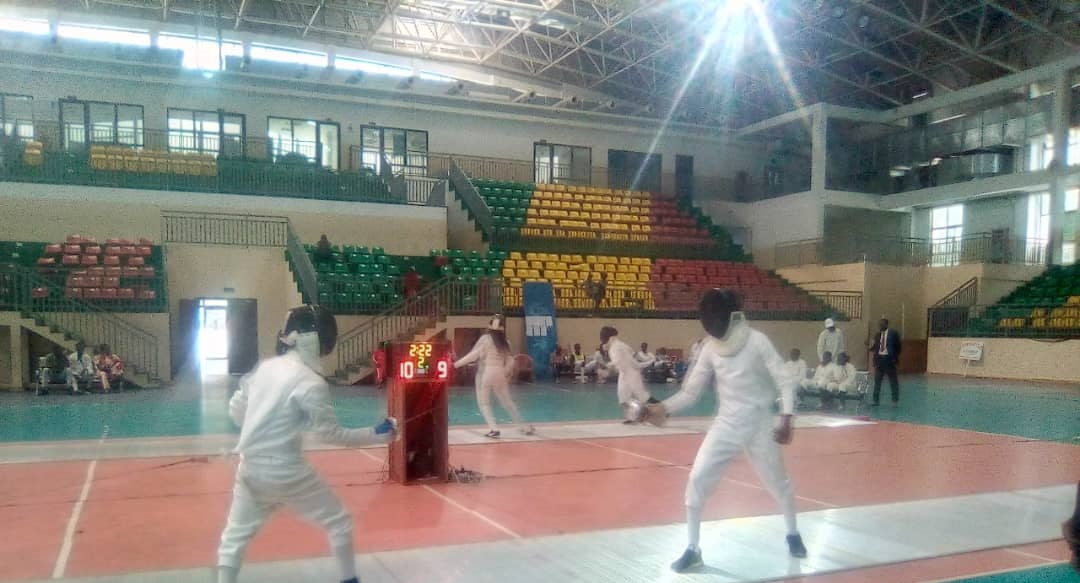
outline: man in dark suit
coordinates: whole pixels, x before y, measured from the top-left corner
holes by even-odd
[[[899,387],[897,375],[897,365],[901,347],[901,341],[899,333],[889,328],[889,323],[887,319],[882,318],[879,323],[879,332],[872,343],[871,350],[874,356],[875,370],[875,378],[872,405],[876,406],[880,404],[880,391],[883,378],[888,375],[891,391],[892,403],[894,407],[898,405],[899,395]]]

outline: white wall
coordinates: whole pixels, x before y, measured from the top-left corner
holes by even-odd
[[[771,267],[776,243],[821,238],[824,218],[824,197],[823,193],[805,192],[749,203],[722,201],[699,201],[700,208],[718,224],[740,226],[750,229],[751,247],[755,263]]]
[[[1080,383],[1080,358],[1075,358],[1080,352],[1080,340],[1068,340],[1060,342],[1046,342],[1030,339],[974,338],[930,338],[929,343],[927,373],[965,375],[977,377],[1026,380],[1041,380]],[[984,343],[983,360],[971,363],[966,369],[959,357],[960,346],[963,341],[976,341]]]
[[[72,233],[95,236],[100,240],[112,237],[148,237],[156,241],[161,241],[161,210],[267,215],[288,217],[303,242],[313,243],[325,232],[334,244],[381,246],[390,254],[407,255],[427,255],[431,248],[446,248],[446,208],[434,207],[215,194],[0,182],[0,240],[45,241],[59,240]]]
[[[607,166],[607,150],[616,149],[661,153],[663,173],[674,173],[675,154],[693,155],[695,177],[733,177],[739,169],[747,170],[752,180],[761,175],[761,157],[752,142],[733,144],[716,136],[710,139],[638,130],[634,121],[610,122],[602,127],[589,127],[585,124],[537,117],[533,122],[441,111],[400,100],[391,105],[364,103],[362,86],[356,89],[357,98],[322,95],[315,91],[267,93],[265,89],[235,88],[217,80],[146,78],[107,81],[86,75],[56,72],[46,75],[19,69],[6,69],[0,64],[4,79],[4,91],[34,96],[35,119],[58,120],[58,99],[71,96],[81,99],[144,105],[145,128],[166,129],[167,107],[215,111],[219,108],[246,115],[248,136],[265,137],[268,116],[329,120],[341,123],[341,168],[347,168],[349,146],[360,144],[360,127],[374,121],[376,125],[429,131],[429,151],[532,161],[535,141],[592,147],[593,166]],[[466,104],[482,111],[482,104]]]

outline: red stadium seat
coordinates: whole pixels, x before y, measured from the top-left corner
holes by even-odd
[[[65,289],[65,297],[70,298],[83,298],[83,289],[78,287],[70,287]]]
[[[143,266],[145,263],[145,258],[138,256],[132,256],[128,258],[127,263],[128,266]]]
[[[98,255],[83,255],[80,264],[86,266],[93,266],[98,265]]]
[[[76,266],[80,264],[80,257],[81,256],[77,255],[68,254],[63,256],[62,264],[68,266]]]
[[[105,255],[103,261],[104,265],[109,266],[120,266],[120,257],[116,255]]]
[[[117,291],[117,299],[135,299],[135,290],[132,288],[119,288]]]
[[[36,287],[32,289],[31,298],[40,299],[47,298],[49,295],[49,289],[42,287]]]

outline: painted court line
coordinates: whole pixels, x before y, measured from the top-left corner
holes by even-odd
[[[427,484],[422,487],[427,491],[446,502],[459,509],[470,514],[500,531],[515,539],[521,539],[522,537],[514,531],[476,510],[472,509],[441,493]]]
[[[691,466],[672,462],[637,453],[624,449],[579,439],[579,442],[601,448],[612,450],[623,454],[658,463],[666,467],[672,467],[690,471]],[[721,480],[757,490],[766,490],[762,485],[742,481],[731,478],[725,477]],[[794,498],[829,508],[838,508],[839,506],[831,503],[802,496],[796,494]]]
[[[64,576],[73,545],[73,540],[83,507],[88,497],[98,462],[97,455],[95,459],[91,460],[88,465],[85,479],[78,498],[74,505],[66,527],[62,543],[52,574],[52,579],[59,579]],[[109,433],[109,429],[106,425],[98,442],[99,451]]]
[[[1005,549],[1005,553],[1006,552],[1029,558],[1031,558],[1043,561],[1047,563],[1056,563],[1061,561],[1057,559],[1050,558],[1040,555],[1020,550],[1018,549],[1009,548]]]

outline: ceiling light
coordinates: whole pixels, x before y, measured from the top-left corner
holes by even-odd
[[[869,18],[867,15],[863,15],[858,18],[857,24],[859,28],[866,28],[869,23]]]

